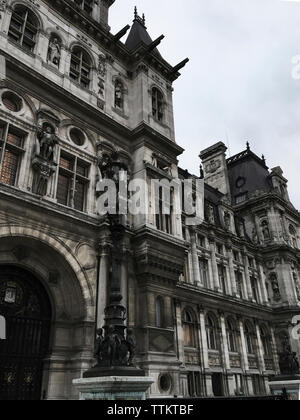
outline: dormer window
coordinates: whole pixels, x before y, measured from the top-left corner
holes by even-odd
[[[93,8],[93,4],[94,0],[74,0],[74,1],[78,6],[79,7],[83,10],[90,15],[92,14]]]

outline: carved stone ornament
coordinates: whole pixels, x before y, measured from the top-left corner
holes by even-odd
[[[205,172],[208,173],[213,173],[220,169],[222,165],[220,160],[213,160],[209,162],[210,163],[206,165]]]
[[[99,54],[98,63],[98,75],[102,78],[104,78],[106,75],[107,70],[106,63],[107,62],[106,57],[104,54]]]

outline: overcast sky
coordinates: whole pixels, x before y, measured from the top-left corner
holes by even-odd
[[[269,168],[281,166],[289,182],[290,196],[295,206],[300,210],[300,192],[298,171],[300,166],[300,81],[292,78],[292,58],[300,54],[300,1],[267,0],[117,0],[111,9],[110,22],[114,34],[133,20],[133,9],[136,4],[140,15],[145,12],[148,31],[154,40],[163,33],[166,37],[158,49],[170,64],[175,65],[188,56],[191,61],[183,70],[181,78],[174,84],[174,95],[176,140],[186,151],[180,159],[180,166],[195,173],[199,173],[199,151],[221,140],[229,146],[228,154],[233,155],[245,149],[247,139],[251,144],[252,150],[260,156],[265,154]]]

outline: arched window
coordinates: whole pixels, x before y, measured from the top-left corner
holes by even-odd
[[[155,304],[156,314],[156,327],[159,328],[163,328],[164,322],[164,316],[163,303],[163,299],[162,297],[158,297],[156,300]]]
[[[26,50],[32,52],[34,49],[36,43],[36,39],[39,28],[39,23],[38,19],[34,13],[27,8],[23,6],[17,6],[14,10],[12,14],[8,35],[10,39],[19,44]]]
[[[163,95],[157,88],[153,88],[152,91],[152,114],[155,119],[161,122],[163,121],[164,114],[163,109]]]
[[[289,228],[290,240],[292,247],[297,248],[298,248],[297,241],[297,237],[296,228],[295,230],[294,226],[290,225]]]
[[[72,52],[71,58],[70,73],[70,77],[77,82],[84,88],[87,89],[90,87],[91,75],[91,61],[89,55],[79,47],[75,47]]]
[[[270,334],[268,333],[264,327],[261,327],[260,330],[260,334],[263,348],[265,356],[269,356],[272,355],[272,343]]]
[[[217,330],[217,323],[214,318],[210,315],[208,315],[206,321],[206,327],[207,337],[208,349],[213,350],[218,350]]]
[[[184,345],[187,347],[195,347],[195,338],[194,323],[193,318],[190,312],[186,310],[184,310],[182,316],[182,323],[184,334]]]
[[[73,0],[78,6],[79,7],[83,10],[90,15],[91,15],[93,10],[93,6],[94,0]]]
[[[252,326],[248,323],[246,323],[244,328],[246,344],[247,352],[249,354],[254,354],[255,345],[254,344],[254,335]]]
[[[119,80],[116,80],[115,85],[115,108],[123,110],[124,108],[124,87],[123,83]]]
[[[227,334],[228,344],[228,348],[230,352],[237,352],[237,341],[236,330],[234,324],[231,320],[227,320]]]

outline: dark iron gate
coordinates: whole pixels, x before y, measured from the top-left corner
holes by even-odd
[[[29,272],[20,268],[12,266],[0,266],[0,314],[6,318],[6,340],[0,340],[0,400],[39,400],[41,396],[43,361],[48,352],[51,315],[51,306],[46,292],[39,281]]]

